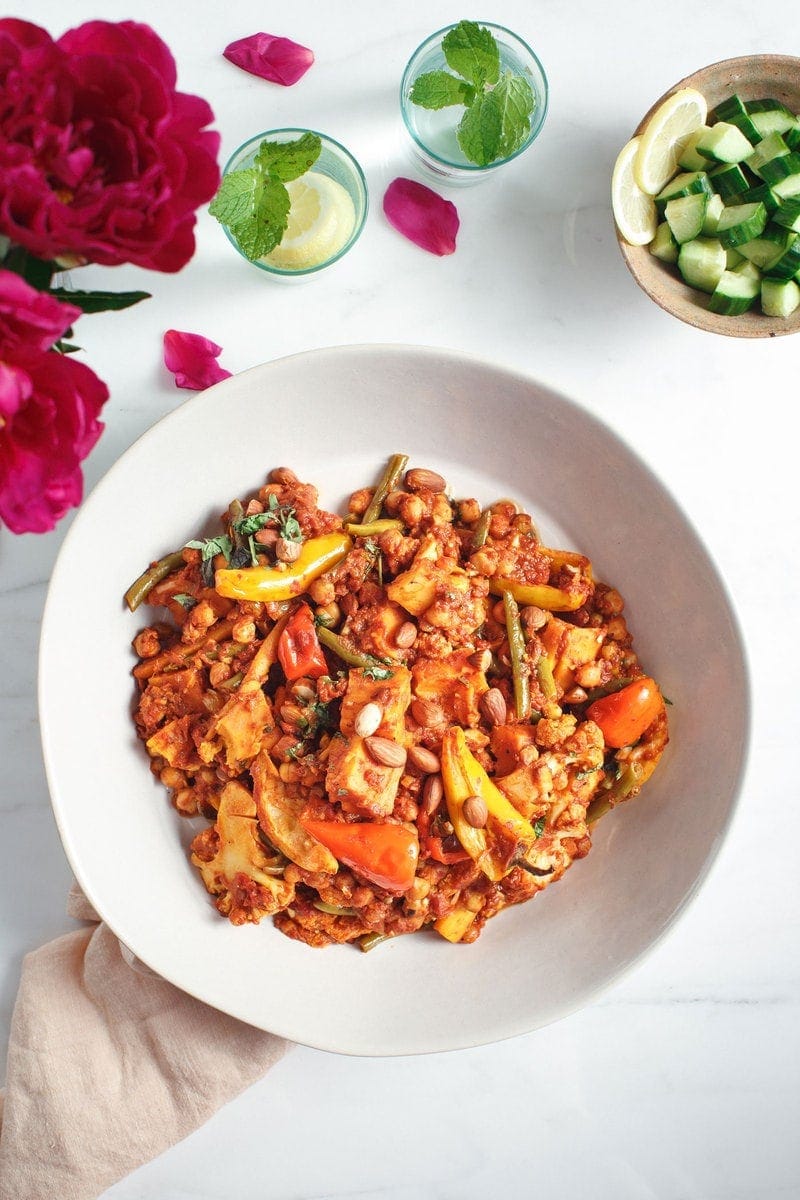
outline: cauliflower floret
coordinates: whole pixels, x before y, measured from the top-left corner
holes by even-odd
[[[259,839],[255,803],[247,788],[236,782],[229,782],[223,790],[215,824],[195,837],[191,845],[191,860],[198,868],[209,893],[217,898],[215,902],[218,911],[237,926],[249,922],[258,923],[264,917],[278,912],[290,904],[294,896],[294,885],[267,873],[268,862],[265,850]]]

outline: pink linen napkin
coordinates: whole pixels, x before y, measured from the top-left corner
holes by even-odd
[[[63,936],[26,956],[11,1026],[6,1093],[0,1093],[0,1200],[95,1200],[107,1188],[199,1127],[222,1105],[256,1081],[283,1056],[288,1043],[208,1007],[152,973],[124,950],[75,885],[68,898],[69,915],[94,924]]]

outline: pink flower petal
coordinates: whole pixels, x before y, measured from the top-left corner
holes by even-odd
[[[242,69],[261,78],[286,86],[296,83],[306,72],[314,62],[314,55],[311,50],[289,39],[264,33],[258,33],[231,43],[224,50],[224,57]]]
[[[452,254],[456,247],[456,236],[460,223],[455,205],[424,185],[406,178],[397,178],[389,186],[384,196],[383,207],[387,219],[400,233],[423,249],[440,256]]]
[[[202,390],[222,380],[231,376],[231,372],[222,367],[216,360],[222,351],[221,347],[201,335],[175,330],[168,330],[164,335],[164,361],[168,370],[174,373],[176,386],[193,390]]]

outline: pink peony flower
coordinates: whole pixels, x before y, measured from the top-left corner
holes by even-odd
[[[80,465],[99,437],[104,425],[97,419],[109,393],[105,385],[87,366],[50,348],[81,313],[78,309],[39,292],[11,272],[0,270],[0,518],[14,533],[50,531],[69,508],[77,505],[82,498],[83,480]]]
[[[305,74],[314,62],[314,55],[311,50],[289,39],[264,33],[257,33],[230,43],[224,50],[224,57],[240,68],[263,79],[285,86],[292,86]]]
[[[400,233],[423,249],[440,256],[452,254],[456,247],[456,236],[460,223],[455,205],[424,185],[406,178],[397,178],[388,187],[383,200],[384,213],[389,221]]]
[[[220,346],[200,335],[176,330],[168,330],[163,337],[165,367],[175,375],[175,386],[195,390],[202,390],[231,376],[231,372],[222,367],[216,360],[222,350]]]
[[[194,252],[195,208],[213,198],[219,183],[219,135],[204,128],[214,117],[209,105],[198,97],[176,91],[176,67],[168,48],[146,24],[91,21],[53,41],[45,30],[19,19],[0,20],[0,231],[39,259],[114,265],[126,262],[173,273],[186,264]]]

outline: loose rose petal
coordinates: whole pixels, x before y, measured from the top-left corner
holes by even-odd
[[[258,33],[231,43],[223,50],[224,57],[242,69],[261,78],[286,86],[293,85],[303,76],[314,62],[314,55],[311,50],[289,39],[264,33]]]
[[[164,335],[164,361],[168,370],[174,373],[176,386],[193,390],[202,390],[222,380],[231,376],[231,372],[222,367],[216,360],[223,348],[201,335],[175,330],[168,330]]]
[[[452,254],[456,247],[456,236],[460,223],[455,205],[424,185],[406,178],[397,178],[388,187],[383,200],[384,213],[389,221],[400,233],[423,249],[440,256]]]

